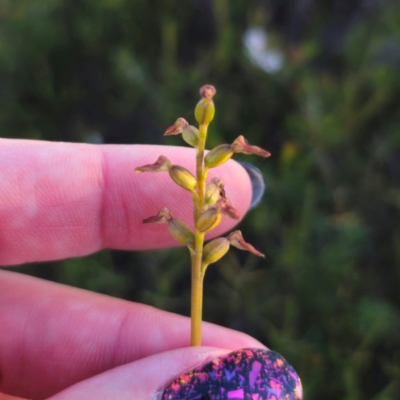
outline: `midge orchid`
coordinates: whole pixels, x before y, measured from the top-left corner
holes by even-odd
[[[240,231],[234,231],[226,237],[217,238],[204,245],[205,234],[216,227],[224,216],[239,220],[239,214],[225,195],[224,182],[219,178],[214,178],[207,184],[207,176],[210,169],[220,166],[231,158],[234,153],[253,154],[263,157],[269,157],[271,153],[256,146],[249,145],[243,136],[239,136],[230,144],[224,144],[217,146],[205,155],[205,147],[208,127],[214,116],[215,110],[213,98],[216,93],[215,87],[211,85],[206,85],[200,88],[201,99],[196,106],[194,115],[199,127],[191,126],[184,118],[178,118],[174,124],[165,131],[165,136],[181,134],[184,141],[196,149],[196,176],[181,166],[172,164],[165,156],[161,155],[155,163],[137,167],[135,172],[168,172],[173,181],[185,189],[191,192],[193,198],[194,214],[194,231],[181,220],[174,217],[169,209],[165,207],[160,210],[157,215],[144,219],[142,223],[152,223],[167,224],[171,235],[180,243],[188,247],[191,258],[191,342],[192,346],[201,346],[201,328],[203,293],[203,279],[208,265],[216,262],[224,256],[231,246],[248,251],[260,257],[265,257],[251,245],[245,242]]]

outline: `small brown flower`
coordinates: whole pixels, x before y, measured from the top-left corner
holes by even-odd
[[[148,164],[140,167],[135,168],[136,173],[149,172],[156,172],[169,171],[171,167],[171,163],[170,162],[165,156],[161,155],[157,160],[156,162],[152,164]]]
[[[227,238],[231,245],[240,249],[249,251],[250,252],[255,255],[265,258],[264,254],[261,253],[257,250],[250,244],[244,241],[241,231],[237,230],[228,235]]]
[[[180,117],[175,121],[174,125],[171,126],[165,131],[164,136],[176,135],[181,134],[186,127],[190,125],[189,124],[184,118]]]
[[[146,224],[147,223],[151,223],[162,224],[167,223],[172,219],[172,215],[171,211],[168,208],[164,207],[154,216],[152,216],[143,220],[142,222]]]
[[[248,155],[254,154],[263,157],[268,157],[272,154],[271,153],[257,146],[255,146],[249,145],[244,136],[241,135],[232,143],[231,148],[234,153],[242,153]]]

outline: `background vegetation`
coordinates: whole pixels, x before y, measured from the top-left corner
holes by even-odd
[[[184,0],[0,0],[0,130],[3,137],[103,143],[167,143],[160,133],[180,115],[191,119],[199,85],[210,82],[218,87],[216,120],[212,128],[211,145],[230,141],[243,132],[249,140],[270,150],[274,156],[266,161],[252,160],[263,172],[268,186],[264,201],[240,224],[246,238],[268,256],[265,261],[235,250],[210,270],[206,278],[205,319],[249,333],[284,355],[300,373],[308,400],[396,400],[400,391],[400,107],[400,12],[397,0],[285,0]],[[22,267],[19,271],[185,314],[189,313],[189,259],[184,249],[133,253],[105,251],[89,257]],[[168,144],[182,144],[178,139],[168,139]]]

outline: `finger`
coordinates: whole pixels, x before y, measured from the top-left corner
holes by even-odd
[[[186,167],[193,172],[195,155],[194,150],[189,148],[141,145],[122,146],[112,145],[95,145],[8,140],[0,138],[0,265],[13,265],[27,262],[51,260],[86,255],[102,248],[125,249],[146,249],[176,245],[164,225],[142,225],[142,219],[154,215],[164,206],[170,208],[174,215],[192,225],[192,200],[189,192],[173,183],[167,173],[148,173],[138,174],[134,172],[135,167],[154,162],[161,153],[175,163]],[[243,167],[232,160],[209,173],[211,177],[218,175],[225,180],[227,194],[241,215],[247,211],[251,200],[251,189],[250,180]],[[213,232],[214,236],[233,227],[238,222],[224,217],[222,224]]]
[[[148,306],[132,303],[7,271],[0,272],[0,391],[22,397],[37,399],[45,398],[75,383],[114,367],[158,353],[190,345],[190,322],[188,318],[161,311]],[[258,341],[244,334],[203,322],[203,345],[229,349],[248,347],[264,347]]]
[[[0,400],[26,400],[21,398],[20,397],[16,397],[1,393],[0,394]]]
[[[158,400],[161,396],[162,389],[167,386],[169,382],[183,373],[190,370],[206,361],[214,359],[230,352],[228,350],[206,347],[191,347],[193,348],[178,349],[159,354],[154,355],[132,363],[110,370],[85,381],[79,383],[53,396],[48,400],[93,400],[97,399],[108,400],[112,400],[116,399],[121,400]]]
[[[188,348],[175,350],[155,355],[109,371],[82,382],[54,396],[50,400],[111,399],[159,400],[218,399],[247,399],[302,400],[302,389],[300,379],[291,365],[278,353],[265,349],[239,349],[232,352],[227,350],[210,348]]]

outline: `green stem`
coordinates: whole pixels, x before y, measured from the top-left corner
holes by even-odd
[[[191,289],[191,346],[201,346],[201,327],[202,315],[203,293],[202,253],[203,251],[204,233],[199,231],[195,228],[195,240],[194,253],[192,259],[192,276]],[[207,174],[203,173],[204,153],[208,125],[200,125],[199,130],[199,142],[196,154],[197,200],[198,201],[194,201],[194,217],[195,227],[196,227],[198,218],[200,217],[204,207],[205,196],[206,178]]]

